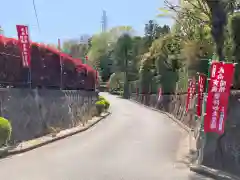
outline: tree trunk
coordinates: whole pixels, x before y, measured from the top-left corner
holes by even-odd
[[[124,89],[123,98],[128,99],[129,99],[129,86],[128,77],[128,73],[127,69],[125,73],[124,84]]]
[[[124,83],[124,87],[123,98],[128,99],[129,99],[129,89],[128,74],[128,59],[127,55],[128,51],[126,47],[125,50],[125,72]]]

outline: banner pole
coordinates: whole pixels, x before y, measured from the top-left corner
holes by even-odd
[[[24,79],[25,82],[23,83],[27,83],[27,87],[28,85],[31,90],[32,86],[32,81],[31,58],[31,44],[30,39],[29,26],[27,25],[16,25],[17,32],[18,36],[18,44],[20,51],[21,49],[22,57],[22,61],[23,69],[26,69],[27,71],[27,78],[26,80]],[[25,75],[25,70],[24,73]]]
[[[208,80],[210,76],[210,72],[211,62],[213,60],[209,59],[208,62],[208,73],[206,77],[205,86],[203,97],[203,101],[201,107],[202,105],[202,112],[200,117],[198,117],[196,115],[197,120],[199,118],[200,122],[200,124],[198,136],[195,137],[197,142],[199,141],[200,145],[201,144],[199,149],[198,150],[198,155],[197,164],[201,164],[203,160],[203,155],[206,142],[206,133],[204,131],[204,121],[206,110],[207,95],[208,89]]]
[[[30,32],[29,28],[30,30],[29,25],[27,25],[28,35],[29,49],[29,51],[30,55],[29,53],[30,58],[29,67],[29,86],[31,90],[32,88],[32,69],[31,66],[32,68],[31,59],[31,49],[30,36]]]
[[[29,74],[28,72],[29,75],[29,79],[28,77],[29,81],[29,86],[31,90],[32,88],[32,73],[31,64],[29,68]]]
[[[60,88],[62,91],[63,87],[63,65],[62,64],[64,63],[62,63],[61,48],[61,43],[59,38],[58,41],[58,47],[60,59]]]

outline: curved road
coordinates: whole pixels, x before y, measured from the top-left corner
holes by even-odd
[[[179,143],[186,134],[174,123],[170,120],[165,115],[155,112],[129,101],[118,98],[104,93],[104,95],[111,103],[111,115],[87,131],[28,152],[0,160],[0,174],[2,180],[177,180],[195,180],[206,179],[195,174],[189,171],[187,167],[177,160],[178,149],[180,145]]]

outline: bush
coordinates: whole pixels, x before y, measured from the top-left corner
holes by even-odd
[[[9,140],[11,136],[12,128],[10,122],[6,119],[2,117],[0,117],[0,147],[6,144],[8,140]]]
[[[109,109],[110,105],[109,101],[105,100],[105,109]]]
[[[42,44],[31,42],[31,53],[30,51],[31,59],[32,78],[31,80],[32,84],[32,88],[41,87],[54,88],[59,89],[62,83],[62,89],[75,90],[83,89],[89,91],[94,91],[97,80],[96,81],[97,76],[95,70],[86,64],[82,64],[81,60],[70,56],[64,53],[60,52],[56,49]],[[22,66],[21,58],[18,57],[22,55],[18,46],[18,40],[1,36],[0,39],[0,54],[1,52],[0,61],[0,81],[4,86],[23,87],[28,87],[28,69]],[[61,81],[60,75],[61,71],[60,61],[61,59],[63,64],[62,73],[63,73],[62,82]]]
[[[109,101],[107,101],[104,97],[100,96],[98,97],[98,101],[95,103],[98,115],[99,115],[105,110],[109,109],[110,105]]]
[[[105,107],[105,102],[102,100],[100,100],[95,103],[98,115],[99,115],[104,111]]]
[[[104,100],[106,99],[102,96],[100,96],[98,97],[99,101]]]

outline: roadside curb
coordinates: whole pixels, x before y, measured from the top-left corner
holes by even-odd
[[[131,101],[145,107],[154,111],[157,111],[158,112],[166,115],[176,123],[183,129],[189,133],[192,132],[192,129],[187,126],[177,119],[171,114],[157,109],[146,105],[142,104],[135,100],[131,99],[128,99]]]
[[[217,180],[240,180],[240,178],[236,176],[230,174],[223,171],[210,168],[202,165],[190,164],[190,170],[196,173],[205,175],[209,177],[213,178]],[[190,134],[190,133],[194,130],[190,128],[177,119],[171,114],[154,108],[140,103],[138,101],[131,99],[129,99],[130,101],[140,105],[144,107],[158,112],[166,115],[172,120],[179,125],[179,126]]]
[[[50,139],[40,142],[36,144],[31,145],[25,148],[14,150],[15,149],[11,150],[7,149],[1,152],[0,150],[0,158],[4,158],[8,156],[14,155],[26,152],[43,146],[54,142],[68,137],[71,136],[72,136],[81,132],[83,132],[89,129],[95,125],[99,122],[104,119],[109,115],[112,113],[108,112],[102,115],[96,120],[87,126],[82,128],[81,128],[71,131],[68,133],[54,137]],[[76,128],[78,128],[79,127],[76,127],[72,128],[67,130],[70,130]]]
[[[196,165],[192,164],[191,166],[190,164],[190,170],[199,174],[200,174],[219,180],[240,180],[240,178],[236,176],[226,173],[222,171],[213,169],[202,165]]]

